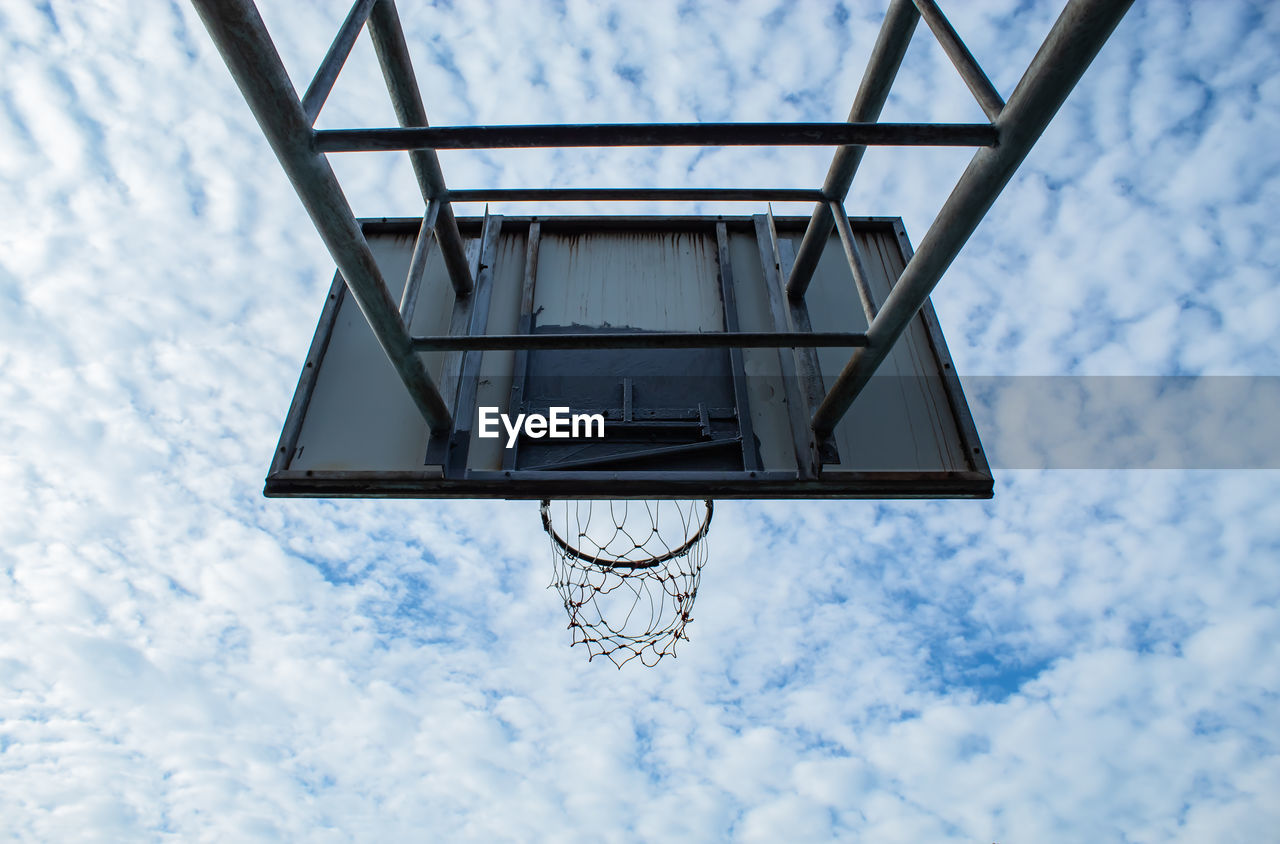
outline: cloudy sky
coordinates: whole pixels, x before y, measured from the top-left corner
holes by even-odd
[[[534,503],[265,501],[260,488],[333,267],[194,12],[187,4],[14,0],[0,6],[0,700],[0,831],[28,840],[501,840],[1262,841],[1280,830],[1280,475],[1272,468],[1030,470],[1006,460],[992,502],[758,502],[719,506],[689,643],[654,670],[587,660],[569,641]],[[933,297],[959,370],[967,376],[1279,376],[1280,5],[1186,0],[1137,3]],[[884,2],[566,3],[400,3],[433,123],[838,120],[847,115]],[[829,149],[442,153],[450,186],[743,185],[810,187],[822,182]],[[847,203],[850,213],[900,215],[917,243],[968,157],[961,151],[871,151]],[[1053,0],[976,0],[943,6],[1005,97],[1059,12]],[[981,121],[982,115],[925,29],[919,30],[883,119]],[[346,11],[342,0],[261,0],[262,13],[298,90],[304,89]],[[403,155],[339,156],[335,165],[358,215],[417,216],[421,203]],[[390,125],[394,121],[367,38],[361,38],[320,122],[323,128]],[[761,208],[636,205],[627,212],[759,212]],[[1245,391],[1227,415],[1266,425]],[[990,450],[1010,432],[988,419]]]

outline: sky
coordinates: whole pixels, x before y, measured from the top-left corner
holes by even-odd
[[[998,459],[992,501],[720,503],[693,619],[677,659],[621,669],[571,648],[534,502],[264,500],[262,481],[333,271],[330,260],[193,10],[186,3],[15,1],[0,6],[0,631],[0,832],[17,840],[458,841],[1280,841],[1280,482],[1274,448],[1260,462],[1044,467]],[[1274,226],[1280,183],[1280,4],[1138,0],[932,298],[962,378],[1197,377],[1207,383],[1280,376],[1280,242]],[[844,120],[885,6],[884,2],[401,3],[401,14],[432,123]],[[819,185],[830,149],[729,149],[442,152],[450,187]],[[846,204],[850,214],[900,215],[916,244],[968,159],[963,150],[874,150],[868,154]],[[1061,7],[1041,0],[976,0],[942,4],[999,91],[1007,98]],[[980,121],[982,114],[925,28],[919,28],[882,120]],[[304,90],[346,11],[342,2],[261,0],[261,11],[297,89]],[[402,154],[332,157],[357,215],[419,216],[422,202]],[[317,124],[323,128],[394,124],[372,50],[363,35]],[[1020,426],[974,404],[980,432],[994,455]],[[1231,389],[1224,417],[1265,433],[1264,406]],[[626,213],[758,213],[743,206],[633,204]],[[603,205],[507,206],[507,213],[601,213]]]

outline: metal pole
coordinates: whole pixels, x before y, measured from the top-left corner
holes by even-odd
[[[839,203],[831,202],[831,209],[836,229],[839,235],[868,326],[872,324],[876,315],[876,307],[868,280],[868,276],[846,215],[843,208]]]
[[[414,337],[412,343],[416,351],[481,351],[589,349],[797,348],[860,347],[867,343],[866,335],[858,333],[826,332],[644,332],[629,333],[478,335],[445,335]]]
[[[996,120],[1004,105],[1003,100],[950,23],[939,8],[934,0],[914,0],[916,7],[981,107],[990,120]]]
[[[314,151],[311,144],[312,131],[291,83],[252,0],[192,0],[195,7],[228,68],[380,344],[430,427],[447,430],[452,422],[446,406],[420,359],[412,352],[411,339],[336,178],[324,156]]]
[[[372,8],[373,0],[357,0],[342,25],[301,101],[303,110],[307,117],[308,125],[313,125],[319,114]]]
[[[873,122],[878,119],[920,16],[910,0],[893,0],[887,12],[848,118],[849,123]],[[787,295],[792,298],[803,298],[825,248],[834,223],[828,202],[835,201],[843,203],[865,152],[865,145],[852,145],[837,149],[822,189],[826,201],[817,203],[797,254],[787,285]]]
[[[824,201],[820,191],[807,189],[667,188],[528,188],[524,189],[489,189],[449,190],[444,198],[451,202],[599,201],[628,201],[637,200],[660,201],[730,201],[775,202],[794,201],[805,202]]]
[[[942,276],[1130,6],[1133,0],[1071,0],[1059,17],[995,123],[1000,132],[1000,146],[979,151],[965,170],[868,330],[869,346],[854,353],[813,417],[813,427],[820,436],[830,432],[854,401]]]
[[[400,22],[393,0],[377,0],[368,21],[368,28],[397,117],[402,127],[425,127],[429,125]],[[465,298],[472,293],[473,283],[463,241],[451,206],[447,202],[441,206],[437,221],[437,237],[451,282],[458,297]],[[447,190],[436,153],[428,150],[415,150],[409,154],[424,202],[428,204]]]
[[[441,200],[432,200],[427,207],[415,243],[399,307],[401,318],[407,329],[411,328],[415,309],[430,250],[430,245],[434,235],[439,212],[442,204]]]
[[[426,128],[384,128],[317,131],[316,148],[323,152],[560,147],[677,146],[810,146],[833,145],[954,146],[994,146],[998,136],[989,124],[871,123],[842,122],[838,123],[694,123],[465,126]]]

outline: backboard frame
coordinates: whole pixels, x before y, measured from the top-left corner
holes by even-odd
[[[461,402],[455,406],[455,427],[450,437],[453,455],[416,471],[293,469],[295,448],[347,291],[340,273],[335,273],[283,430],[265,486],[268,497],[498,498],[519,499],[571,498],[990,498],[994,482],[934,310],[928,301],[916,317],[927,338],[926,350],[937,373],[966,464],[963,471],[824,471],[820,457],[813,472],[766,470],[745,457],[741,471],[526,470],[515,466],[515,449],[509,449],[502,469],[486,471],[466,468],[470,414]],[[594,230],[602,232],[703,232],[727,249],[725,236],[771,232],[774,251],[782,244],[784,268],[792,242],[776,232],[794,237],[804,232],[808,219],[718,215],[699,217],[505,217],[501,222],[504,231],[544,232]],[[911,247],[900,218],[864,217],[850,221],[860,233],[877,232],[898,247],[897,260],[904,265],[911,259]],[[421,223],[417,218],[361,220],[366,237],[411,236]],[[722,251],[718,268],[720,290],[726,304],[725,328],[736,330],[733,272],[723,271],[732,265]],[[742,349],[737,348],[732,373],[739,398],[734,407],[740,419],[749,419],[742,386]],[[460,230],[492,248],[492,241],[483,239],[485,219],[459,218]],[[490,281],[484,258],[476,255],[477,298],[485,299]],[[520,331],[529,332],[532,289],[525,289]],[[788,381],[797,388],[789,400],[806,407],[800,372]],[[800,440],[813,432],[807,426],[795,431],[797,450],[816,444]],[[778,334],[792,327],[785,316],[772,330]],[[765,281],[781,289],[781,274]],[[808,330],[808,316],[800,302],[799,311]],[[519,396],[519,381],[513,381],[512,396]],[[465,380],[453,388],[465,395]],[[524,364],[517,351],[517,373]],[[526,272],[525,285],[532,286],[532,277]],[[465,357],[454,364],[464,369]],[[787,348],[781,358],[793,358]],[[801,426],[809,414],[800,413]]]

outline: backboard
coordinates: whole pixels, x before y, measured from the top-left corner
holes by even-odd
[[[452,431],[432,433],[339,274],[331,287],[265,487],[268,496],[530,498],[805,498],[990,497],[993,482],[933,309],[926,302],[829,437],[817,439],[808,421],[869,326],[851,266],[859,266],[873,308],[884,301],[912,254],[898,218],[851,218],[858,261],[852,265],[837,235],[831,235],[803,300],[788,299],[783,287],[809,219],[756,217],[489,217],[457,220],[476,285],[473,295],[457,301],[440,248],[427,253],[409,326],[415,347],[452,413]],[[393,295],[400,296],[413,259],[420,219],[362,220],[363,234]]]

